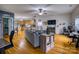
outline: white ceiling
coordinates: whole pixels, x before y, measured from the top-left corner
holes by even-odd
[[[28,17],[26,18],[32,17],[38,14],[37,13],[37,12],[39,8],[42,8],[44,11],[45,9],[47,14],[45,15],[49,15],[60,14],[70,13],[79,5],[74,4],[70,5],[71,4],[1,4],[0,6],[0,10],[8,11],[11,12],[15,13],[15,16],[18,17],[23,17],[21,16],[26,17]]]

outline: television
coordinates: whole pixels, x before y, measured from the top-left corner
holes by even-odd
[[[56,20],[48,20],[48,25],[55,25],[56,24]]]

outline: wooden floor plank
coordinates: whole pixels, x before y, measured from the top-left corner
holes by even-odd
[[[18,31],[18,33],[15,33],[13,40],[14,46],[14,47],[7,50],[6,49],[6,54],[45,54],[39,49],[41,48],[34,48],[25,38],[25,32],[23,31]],[[54,48],[47,52],[47,54],[78,54],[79,52],[79,47],[77,50],[74,46],[70,46],[66,45],[66,48],[63,43],[61,44],[61,42],[65,42],[64,43],[67,42],[68,39],[71,39],[67,37],[62,35],[55,35],[55,38],[57,42],[58,40],[59,44],[56,44],[56,42]]]

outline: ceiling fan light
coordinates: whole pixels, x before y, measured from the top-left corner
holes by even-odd
[[[39,13],[37,14],[42,15],[44,13]]]

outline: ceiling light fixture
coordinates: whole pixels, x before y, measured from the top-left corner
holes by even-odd
[[[39,13],[37,14],[42,15],[44,13]]]
[[[39,9],[39,10],[38,14],[41,15],[43,15],[43,9]]]

